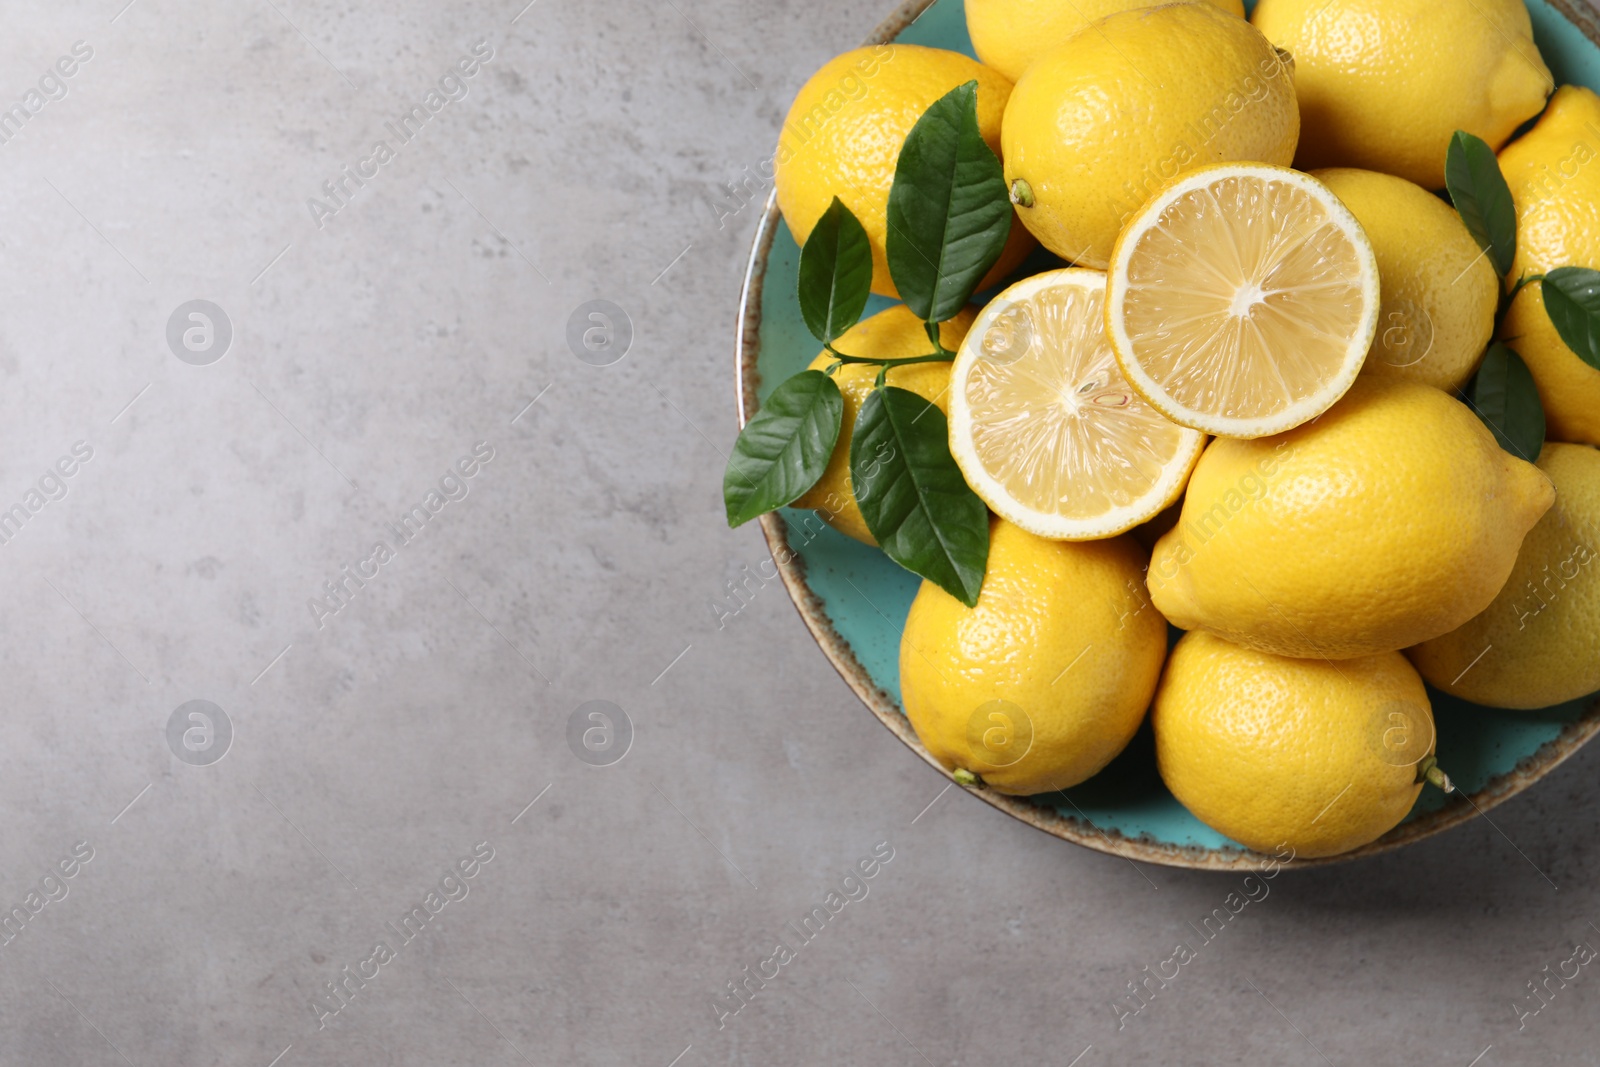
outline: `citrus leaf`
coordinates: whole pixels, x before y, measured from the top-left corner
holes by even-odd
[[[1510,273],[1516,253],[1516,213],[1514,203],[1493,151],[1482,139],[1458,129],[1449,143],[1446,162],[1446,187],[1458,214],[1477,243],[1489,256],[1499,275],[1503,277]]]
[[[866,232],[851,211],[836,196],[816,224],[801,251],[798,269],[798,287],[800,307],[808,329],[824,344],[829,343],[858,322],[869,296],[872,268],[871,248]]]
[[[795,375],[777,387],[739,435],[726,468],[722,489],[729,526],[734,528],[772,509],[792,503],[814,485],[826,468],[836,442],[842,420],[843,400],[837,384],[822,371],[808,371]]]
[[[981,136],[977,119],[977,81],[971,81],[953,90],[932,105],[916,122],[900,151],[888,202],[886,250],[890,274],[902,299],[913,312],[926,321],[941,322],[952,318],[970,299],[979,282],[998,259],[1009,234],[1013,215],[1000,162]]]
[[[1530,462],[1537,460],[1542,449],[1546,425],[1541,402],[1531,373],[1519,355],[1503,343],[1495,342],[1489,348],[1469,390],[1469,398],[1480,419],[1485,423],[1505,450]]]
[[[1562,341],[1588,365],[1600,370],[1600,271],[1576,267],[1562,267],[1548,272],[1540,282],[1546,310]]]
[[[889,558],[937,584],[969,606],[976,604],[986,568],[989,539],[987,507],[967,485],[949,450],[946,416],[936,406],[913,392],[891,386],[874,390],[862,407],[854,429],[850,458],[852,489],[868,527]]]

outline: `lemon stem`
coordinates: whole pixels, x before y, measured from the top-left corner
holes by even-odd
[[[953,773],[953,777],[957,783],[969,788],[982,784],[982,779],[977,775],[963,768],[957,768]]]
[[[1010,199],[1013,204],[1025,208],[1031,208],[1035,202],[1034,196],[1030,186],[1024,179],[1014,179],[1010,189]]]
[[[1427,782],[1447,794],[1454,792],[1455,786],[1446,773],[1438,767],[1437,757],[1429,756],[1419,766],[1416,782]]]

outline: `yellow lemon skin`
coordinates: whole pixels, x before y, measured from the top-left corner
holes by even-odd
[[[1342,400],[1317,419],[1280,435],[1251,440],[1215,439],[1193,472],[1179,523],[1156,543],[1148,577],[1153,602],[1173,624],[1185,630],[1204,629],[1245,646],[1282,655],[1339,660],[1402,649],[1447,633],[1488,607],[1510,575],[1524,536],[1553,503],[1551,481],[1533,465],[1506,453],[1467,407],[1441,391],[1415,382],[1360,376]]]
[[[1448,391],[1458,390],[1473,374],[1493,334],[1500,282],[1488,257],[1484,255],[1455,211],[1438,197],[1412,182],[1387,174],[1350,168],[1332,168],[1311,172],[1334,192],[1356,217],[1373,245],[1380,276],[1381,304],[1377,331],[1362,373],[1411,379]]]
[[[1522,0],[1287,0],[1259,0],[1250,20],[1276,45],[1293,54],[1302,125],[1297,166],[1306,169],[1336,166],[1357,167],[1397,175],[1429,189],[1443,188],[1447,145],[1455,130],[1466,130],[1498,149],[1522,122],[1539,113],[1554,82],[1533,40],[1530,19]]]
[[[867,545],[878,545],[861,513],[851,486],[849,457],[854,425],[861,408],[874,388],[878,367],[870,364],[845,364],[833,376],[844,400],[840,432],[824,475],[792,506],[815,509],[832,527]],[[903,305],[896,305],[861,321],[834,341],[834,348],[849,355],[887,359],[914,357],[932,352],[923,322]],[[917,393],[948,414],[950,363],[936,362],[890,368],[885,383]],[[970,306],[939,326],[941,342],[949,351],[957,351],[977,313]],[[836,360],[824,350],[809,364],[809,370],[825,370]]]
[[[1143,0],[966,0],[965,13],[969,34],[979,59],[1015,83],[1038,56],[1060,44],[1095,21],[1120,12],[1153,5]],[[1219,9],[1242,19],[1245,12],[1241,0],[1208,0]]]
[[[970,609],[930,581],[922,583],[906,622],[900,653],[900,678],[904,708],[923,745],[946,769],[971,771],[1001,794],[1030,795],[1071,787],[1094,775],[1122,750],[1141,724],[1157,683],[1166,651],[1166,623],[1149,603],[1141,586],[1145,552],[1128,537],[1086,542],[1061,542],[1042,539],[1000,519],[992,523],[988,568],[977,605]]]
[[[1000,153],[1001,119],[1013,84],[997,72],[964,55],[941,49],[900,44],[871,46],[847,52],[828,62],[804,84],[787,114],[774,162],[777,203],[796,241],[802,244],[836,195],[858,219],[869,237],[873,259],[872,292],[898,298],[886,259],[887,205],[899,153],[907,135],[928,107],[955,88],[976,79],[979,130],[993,151]],[[995,284],[1014,270],[1033,248],[1033,238],[1014,220],[1002,255],[978,288]]]
[[[1207,163],[1254,160],[1287,166],[1293,160],[1299,127],[1293,71],[1250,24],[1207,3],[1180,3],[1113,14],[1036,59],[1017,85],[1006,108],[1001,140],[1006,179],[1016,201],[1019,179],[1031,192],[1032,206],[1021,206],[1017,215],[1047,249],[1076,264],[1105,270],[1122,224],[1154,193],[1182,172]]]
[[[1600,222],[1594,207],[1600,200],[1600,97],[1585,87],[1564,86],[1556,92],[1536,126],[1500,153],[1500,165],[1516,205],[1518,246],[1512,279],[1569,265],[1600,269]],[[1523,357],[1535,379],[1547,419],[1547,436],[1557,441],[1600,444],[1600,371],[1583,362],[1561,339],[1548,316],[1539,284],[1531,284],[1520,290],[1502,324],[1502,337]]]
[[[1537,463],[1555,485],[1556,503],[1525,538],[1510,579],[1486,610],[1456,630],[1408,650],[1412,661],[1431,684],[1462,699],[1488,706],[1525,709],[1548,707],[1600,691],[1600,451],[1585,445],[1547,443]]]
[[[1403,819],[1420,793],[1416,764],[1434,752],[1434,733],[1430,703],[1420,676],[1399,652],[1382,653],[1339,662],[1298,659],[1247,649],[1201,631],[1186,634],[1173,649],[1151,712],[1159,772],[1174,796],[1203,823],[1259,853],[1290,848],[1299,859],[1336,855],[1375,840]]]

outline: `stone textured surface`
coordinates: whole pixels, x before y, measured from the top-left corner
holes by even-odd
[[[726,531],[718,504],[723,452],[734,434],[729,341],[753,208],[727,215],[724,189],[768,154],[788,99],[812,69],[868,32],[883,12],[865,4],[668,0],[646,3],[251,0],[19,0],[4,7],[0,99],[16,102],[82,40],[94,53],[0,152],[0,508],[53,494],[0,549],[0,659],[7,741],[0,749],[0,902],[19,905],[62,860],[75,871],[0,952],[0,1063],[100,1065],[876,1064],[1594,1064],[1600,974],[1583,968],[1519,1034],[1514,1004],[1581,939],[1600,946],[1599,747],[1579,754],[1533,792],[1450,834],[1370,862],[1280,877],[1119,1031],[1114,1001],[1240,884],[1237,878],[1142,867],[1053,841],[953,790],[876,724],[826,665],[776,584],[720,629],[711,602],[765,550],[755,530]],[[307,205],[481,39],[494,57],[320,228]],[[712,1003],[882,841],[894,857],[847,908],[720,1029]],[[334,615],[307,606],[480,441],[494,457]],[[627,358],[604,368],[578,361],[566,345],[567,316],[591,298],[623,307],[636,332]],[[568,717],[586,700],[615,702],[636,727],[627,759],[588,767],[568,749]],[[178,360],[165,339],[173,310],[195,297],[216,302],[233,326],[230,349],[205,367]],[[235,734],[221,762],[189,766],[167,744],[173,709],[199,698],[223,708]],[[494,855],[407,944],[391,929],[482,841]],[[315,1001],[381,941],[394,956],[321,1023]],[[58,483],[46,473],[81,440],[93,455]]]

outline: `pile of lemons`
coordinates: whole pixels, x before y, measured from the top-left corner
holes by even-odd
[[[891,367],[886,382],[921,394],[947,413],[952,457],[993,514],[987,575],[975,608],[925,581],[907,618],[899,661],[904,706],[925,747],[963,782],[1015,795],[1049,794],[1093,777],[1125,747],[1149,713],[1162,779],[1197,818],[1247,847],[1324,857],[1369,843],[1403,819],[1434,770],[1435,729],[1425,682],[1467,700],[1507,708],[1544,708],[1600,689],[1600,374],[1561,341],[1534,285],[1520,291],[1496,323],[1506,284],[1440,190],[1451,136],[1465,130],[1497,151],[1518,212],[1516,276],[1570,264],[1600,268],[1600,99],[1582,87],[1555,87],[1518,0],[1260,0],[1248,21],[1238,0],[1141,5],[1140,0],[966,0],[976,60],[944,50],[897,44],[838,56],[802,88],[788,117],[776,172],[777,203],[801,242],[836,196],[859,218],[874,249],[873,291],[895,296],[885,261],[886,209],[898,148],[923,111],[954,87],[976,80],[980,133],[1000,158],[1018,223],[989,281],[1012,276],[1037,242],[1066,265],[1029,276],[941,327],[955,362]],[[1507,452],[1459,396],[1498,331],[1515,340],[1537,383],[1551,440],[1534,464]],[[837,343],[861,355],[892,359],[925,349],[922,323],[899,305],[861,322]],[[827,515],[847,535],[872,542],[850,495],[848,410],[832,464],[808,498],[846,501]],[[876,371],[848,365],[836,375],[847,406],[863,403]]]

